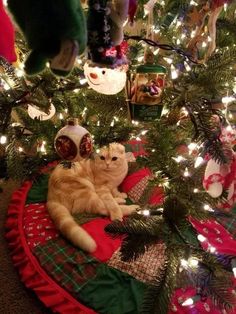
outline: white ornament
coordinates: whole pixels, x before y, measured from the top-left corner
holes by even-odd
[[[210,183],[207,189],[208,194],[212,197],[215,198],[219,197],[222,194],[223,190],[223,184],[220,182],[214,182],[214,174],[216,177],[219,173],[220,175],[220,164],[215,161],[212,159],[210,159],[207,164],[205,171],[204,180],[206,180],[211,176],[212,176],[212,180],[210,181],[213,181],[211,185]],[[217,180],[217,177],[216,178]]]
[[[56,110],[53,104],[51,104],[50,108],[48,113],[42,111],[42,110],[35,106],[28,105],[28,113],[31,119],[37,119],[41,121],[45,121],[50,119],[55,115],[56,111]]]
[[[102,68],[98,66],[91,66],[87,61],[84,66],[84,73],[90,87],[97,92],[102,94],[111,95],[119,93],[125,86],[126,82],[126,75],[127,67],[123,66],[112,69],[113,68]]]
[[[66,126],[59,130],[55,138],[54,143],[55,149],[60,157],[65,160],[72,161],[78,161],[87,158],[91,155],[93,146],[92,145],[92,140],[91,136],[87,130],[81,126],[77,124],[77,121],[70,120]]]

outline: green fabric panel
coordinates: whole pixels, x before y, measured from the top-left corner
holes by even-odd
[[[126,273],[120,271],[107,266],[106,264],[100,264],[96,270],[98,275],[93,279],[83,286],[78,295],[78,297],[81,301],[84,304],[91,308],[92,308],[100,314],[138,314],[143,298],[144,292],[147,286],[143,283],[137,280]]]
[[[49,174],[41,174],[35,181],[32,186],[29,192],[27,197],[26,204],[32,203],[36,203],[45,202],[47,199],[48,186]]]

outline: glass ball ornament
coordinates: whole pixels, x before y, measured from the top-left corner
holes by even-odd
[[[118,93],[125,87],[126,81],[126,74],[128,67],[127,65],[123,65],[113,68],[105,67],[105,65],[99,65],[95,63],[91,62],[86,62],[84,66],[84,74],[90,87],[97,92],[102,94],[109,95],[113,95]]]
[[[92,138],[90,134],[86,129],[79,125],[77,118],[72,120],[68,120],[68,124],[66,126],[59,130],[55,138],[54,143],[55,149],[58,155],[63,159],[69,161],[79,161],[83,159],[87,158],[91,155],[93,148],[92,142]]]

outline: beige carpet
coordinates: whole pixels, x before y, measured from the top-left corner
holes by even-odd
[[[0,314],[48,314],[52,312],[43,305],[32,291],[24,287],[23,283],[21,282],[16,269],[12,265],[10,254],[7,243],[4,237],[5,232],[4,228],[6,217],[8,204],[10,200],[12,192],[20,185],[16,183],[11,181],[9,181],[3,185],[4,193],[0,193]]]

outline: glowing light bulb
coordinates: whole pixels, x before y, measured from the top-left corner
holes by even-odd
[[[79,80],[80,84],[83,85],[86,83],[87,83],[87,79],[85,78],[83,78]]]
[[[188,261],[184,259],[182,259],[180,260],[181,266],[183,266],[185,269],[188,265]]]
[[[9,91],[11,87],[9,85],[9,83],[8,85],[5,81],[3,84],[3,88],[7,91],[8,89]]]
[[[23,152],[23,148],[22,147],[18,147],[18,151],[21,152]]]
[[[170,58],[166,57],[162,58],[169,64],[172,64],[173,62],[174,61]]]
[[[216,248],[210,245],[209,244],[209,249],[211,253],[215,253],[216,252]]]
[[[198,188],[194,188],[193,191],[194,193],[198,193],[199,191],[199,189]]]
[[[18,77],[22,77],[24,75],[24,71],[21,69],[16,69],[16,76]]]
[[[176,69],[172,63],[171,66],[171,77],[173,80],[178,78],[178,73]]]
[[[113,119],[110,124],[111,127],[113,127],[115,122]]]
[[[208,204],[206,204],[203,206],[204,210],[211,212],[215,212],[214,211]]]
[[[144,210],[142,211],[143,215],[148,216],[150,215],[150,211],[146,209],[147,210]]]
[[[190,258],[188,261],[189,266],[194,268],[198,267],[199,261],[195,258]]]
[[[189,298],[183,302],[182,305],[183,306],[189,306],[194,304],[194,302],[192,298]]]
[[[190,2],[190,6],[191,5],[197,6],[199,4],[197,3],[193,0],[191,0]]]
[[[188,145],[188,149],[191,151],[193,151],[195,148],[196,150],[197,144],[195,143],[191,143]]]
[[[236,278],[236,268],[235,266],[232,270],[235,278]]]
[[[79,89],[74,89],[73,92],[78,93],[79,91]]]
[[[180,162],[185,160],[185,158],[183,156],[179,155],[176,157],[172,157],[172,159],[174,159],[177,163],[181,163]]]
[[[141,56],[137,58],[138,62],[142,62],[144,58],[144,56]]]
[[[190,176],[190,174],[188,168],[185,168],[184,174],[182,174],[186,177]]]
[[[222,103],[227,104],[233,101],[235,101],[235,97],[231,96],[226,96],[222,98]]]
[[[186,61],[184,61],[184,65],[187,72],[191,71],[191,67],[189,65]]]
[[[202,47],[204,48],[208,45],[207,44],[204,40],[202,43]]]
[[[201,165],[203,165],[201,164],[205,161],[204,160],[201,156],[198,156],[196,159],[194,166],[196,168],[200,166]]]
[[[7,137],[5,135],[1,135],[3,136],[0,136],[0,144],[4,144],[2,145],[6,144],[7,140]]]
[[[205,238],[202,234],[198,234],[198,236],[197,237],[200,242],[204,242],[206,240],[206,236]]]
[[[62,120],[64,118],[62,113],[59,113],[59,119]]]
[[[156,49],[155,50],[153,53],[155,55],[157,55],[159,53],[159,49],[160,48]]]

